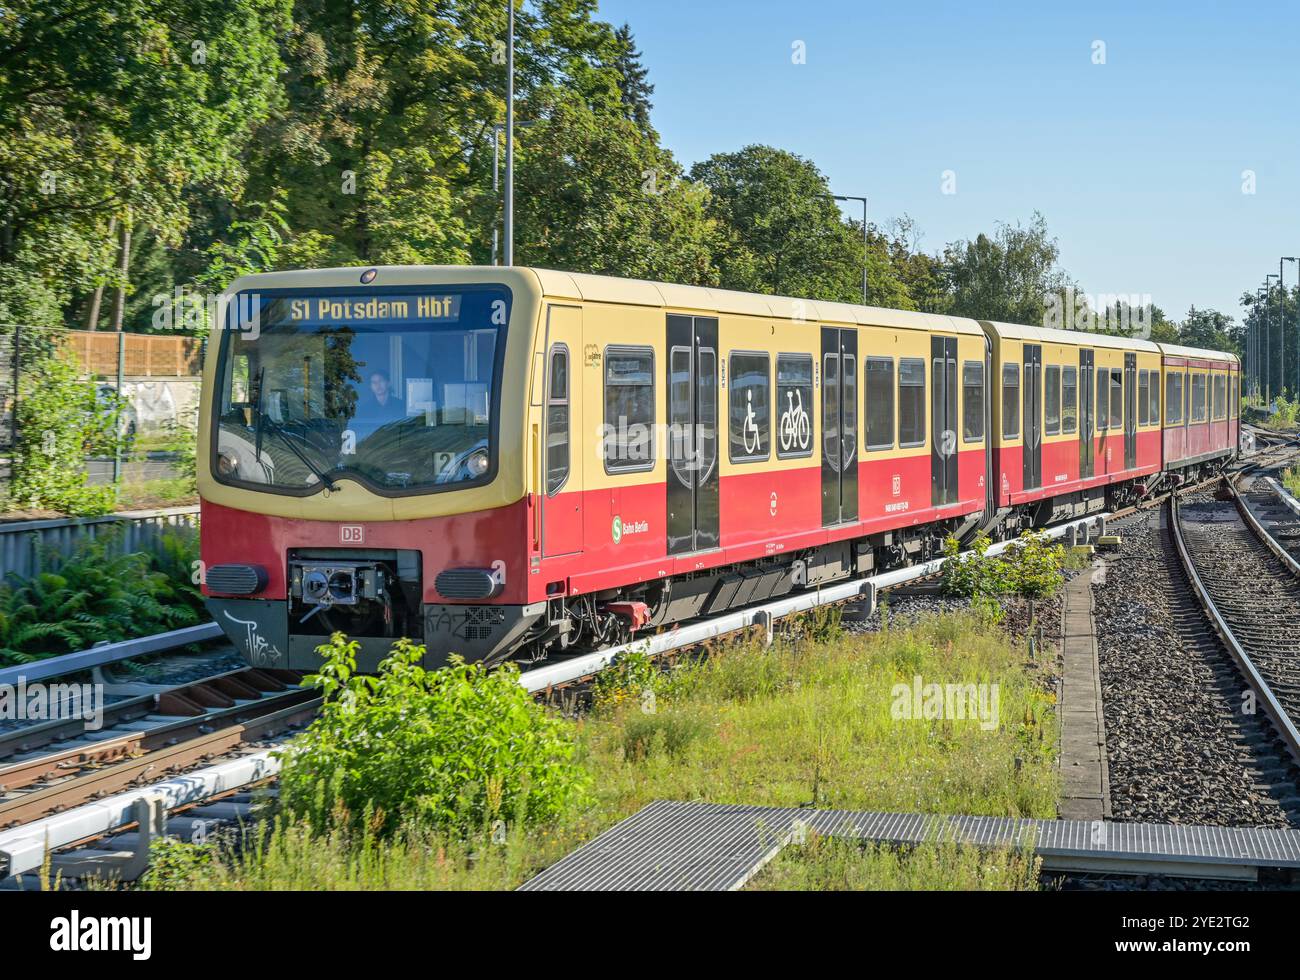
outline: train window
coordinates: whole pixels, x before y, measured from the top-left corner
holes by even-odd
[[[654,353],[652,348],[612,346],[605,349],[604,427],[603,448],[605,470],[609,473],[637,472],[652,469],[654,464],[654,421],[655,403],[654,380]]]
[[[1206,421],[1206,377],[1204,373],[1197,372],[1191,375],[1191,413],[1190,418],[1193,423]]]
[[[1239,377],[1235,374],[1232,379],[1231,397],[1229,406],[1230,414],[1230,418],[1237,418],[1239,413],[1240,398],[1239,389]]]
[[[811,455],[813,442],[811,413],[813,404],[812,386],[813,364],[812,356],[803,354],[777,354],[777,409],[780,413],[777,450],[778,459]]]
[[[1182,424],[1183,391],[1183,375],[1179,372],[1168,372],[1166,376],[1166,391],[1165,395],[1166,417],[1166,425]]]
[[[894,445],[894,400],[895,396],[894,377],[894,362],[893,358],[868,357],[866,361],[866,448],[870,450],[891,449]]]
[[[1067,434],[1076,432],[1077,428],[1078,403],[1077,382],[1077,368],[1073,366],[1065,366],[1062,372],[1062,432]]]
[[[1018,438],[1019,430],[1020,395],[1019,390],[1019,365],[1015,363],[1005,363],[1002,369],[1002,437],[1006,439]]]
[[[1226,418],[1227,407],[1226,390],[1226,375],[1216,373],[1213,377],[1213,418],[1217,420]]]
[[[1160,402],[1159,371],[1152,369],[1149,373],[1149,390],[1148,401],[1149,405],[1148,416],[1150,425],[1160,425]]]
[[[984,394],[984,364],[980,361],[963,361],[963,441],[968,442],[977,442],[982,440],[984,436],[985,399]]]
[[[729,398],[729,454],[732,462],[764,460],[770,456],[770,357],[767,353],[732,352],[729,358],[730,389]]]
[[[1109,427],[1113,429],[1120,429],[1123,425],[1123,369],[1110,369],[1110,398]]]
[[[922,446],[925,441],[925,363],[924,359],[900,358],[899,363],[899,448]]]
[[[566,345],[557,344],[551,349],[547,402],[547,495],[555,495],[567,480],[570,469],[569,351]]]
[[[1138,390],[1138,403],[1139,425],[1149,425],[1149,409],[1150,375],[1147,370],[1140,370],[1139,375]]]
[[[1061,408],[1060,377],[1061,369],[1059,365],[1047,365],[1044,372],[1045,430],[1045,435],[1059,435],[1061,430]]]
[[[1108,393],[1109,383],[1109,370],[1100,367],[1096,372],[1096,394],[1095,401],[1096,429],[1100,431],[1109,429],[1109,397]]]

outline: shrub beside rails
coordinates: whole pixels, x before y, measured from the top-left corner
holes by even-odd
[[[419,665],[426,651],[408,640],[400,639],[372,677],[356,673],[358,644],[337,633],[321,649],[321,670],[303,682],[319,690],[326,700],[316,720],[286,749],[279,796],[288,813],[306,821],[315,833],[337,830],[386,836],[404,828],[473,835],[510,824],[531,825],[559,816],[580,801],[586,787],[584,771],[575,763],[572,727],[546,710],[520,685],[514,664],[495,672],[456,660],[442,669],[428,672]]]

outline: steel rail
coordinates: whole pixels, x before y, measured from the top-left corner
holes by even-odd
[[[300,692],[294,691],[268,699],[267,708],[292,700],[290,705],[172,746],[61,782],[49,788],[0,803],[0,827],[29,824],[63,810],[77,807],[96,797],[122,790],[154,774],[162,775],[228,752],[250,742],[262,739],[313,718],[324,701],[320,696],[301,701]],[[51,849],[75,842],[77,838],[51,844]]]
[[[278,775],[281,765],[277,749],[271,748],[251,753],[157,783],[136,788],[8,830],[0,830],[0,878],[40,870],[47,853],[87,840],[104,836],[136,821],[136,802],[158,800],[169,810],[198,804],[215,796],[243,788]]]
[[[264,692],[260,699],[246,701],[195,716],[183,716],[148,729],[127,731],[109,738],[86,742],[36,757],[0,766],[0,793],[22,788],[44,780],[69,775],[76,769],[115,762],[140,753],[149,753],[175,745],[183,740],[206,734],[257,717],[273,704],[293,705],[314,698],[309,689],[283,689],[278,692]],[[0,816],[5,804],[0,800]]]
[[[1216,632],[1233,658],[1246,681],[1255,692],[1283,742],[1296,760],[1300,762],[1300,732],[1271,689],[1217,607],[1199,575],[1183,536],[1180,521],[1177,496],[1170,498],[1170,526],[1176,547],[1189,580]]]
[[[1247,525],[1257,537],[1294,577],[1300,580],[1300,564],[1273,536],[1256,517],[1241,494],[1235,480],[1228,480],[1228,488],[1238,511]]]
[[[29,684],[142,656],[221,638],[224,634],[217,622],[209,622],[162,633],[105,644],[87,650],[53,657],[26,664],[0,669],[0,685],[16,686],[23,681]]]

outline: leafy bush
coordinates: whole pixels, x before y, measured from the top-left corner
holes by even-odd
[[[53,354],[40,359],[22,375],[24,379],[18,405],[18,439],[15,450],[9,494],[15,505],[54,510],[76,516],[98,515],[111,511],[115,498],[114,486],[88,486],[84,457],[88,447],[101,449],[116,438],[114,413],[98,400],[95,386],[79,378],[75,363]]]
[[[1280,394],[1275,397],[1275,410],[1268,417],[1265,424],[1268,428],[1279,430],[1297,428],[1297,417],[1300,412],[1300,397],[1293,401],[1289,401],[1284,394]]]
[[[212,867],[217,852],[211,843],[190,843],[167,835],[151,840],[149,851],[149,867],[139,881],[139,887],[145,890],[156,891],[177,890],[185,887],[193,878]]]
[[[1063,566],[1065,559],[1065,549],[1060,543],[1051,543],[1044,532],[1026,532],[1004,554],[1004,563],[1008,570],[1010,590],[1013,594],[1030,599],[1045,598],[1055,594],[1064,583]]]
[[[82,547],[76,554],[56,565],[52,556],[47,560],[52,569],[26,579],[11,573],[0,591],[0,665],[24,663],[88,648],[100,641],[112,642],[195,624],[201,620],[203,604],[199,589],[192,582],[191,564],[197,557],[197,535],[178,532],[164,536],[157,558],[145,553],[111,554],[113,538],[106,535]]]
[[[326,702],[309,728],[285,750],[280,799],[290,814],[306,820],[317,833],[338,829],[384,837],[403,829],[475,833],[512,819],[526,825],[554,819],[577,803],[587,788],[585,772],[574,760],[574,728],[535,702],[519,683],[517,667],[511,663],[493,671],[457,660],[446,667],[428,672],[418,665],[426,649],[403,638],[373,676],[356,675],[357,643],[338,633],[318,649],[324,658],[320,671],[303,682],[321,692]]]
[[[949,536],[944,543],[944,555],[948,560],[943,567],[942,579],[944,590],[950,594],[969,597],[977,607],[991,606],[997,608],[997,598],[1009,591],[1007,568],[1001,559],[987,554],[992,542],[988,534],[981,531],[976,536],[966,557],[962,558],[959,544],[955,537]]]
[[[597,675],[592,686],[593,708],[599,711],[617,708],[626,703],[642,700],[659,689],[663,681],[663,672],[651,656],[641,650],[632,650],[622,655],[609,667]]]
[[[973,541],[969,555],[959,559],[960,549],[956,538],[950,537],[944,543],[944,556],[950,559],[943,568],[943,585],[947,593],[971,598],[975,607],[996,617],[1001,613],[1000,599],[1005,596],[1017,596],[1030,599],[1044,598],[1054,594],[1063,584],[1064,546],[1050,542],[1045,533],[1026,531],[999,556],[988,556],[991,541],[987,534],[980,532]]]

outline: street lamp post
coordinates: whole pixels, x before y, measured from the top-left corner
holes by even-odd
[[[499,177],[500,141],[501,134],[506,128],[505,124],[496,122],[493,126],[494,160],[493,177],[493,185],[494,197],[499,193],[500,183]],[[494,218],[493,230],[492,262],[494,266],[499,265],[498,255],[500,231]],[[535,121],[522,121],[517,123],[517,128],[526,128],[535,125]]]
[[[1266,303],[1265,308],[1265,318],[1267,338],[1266,350],[1267,354],[1266,361],[1266,368],[1268,375],[1266,383],[1267,403],[1270,407],[1272,403],[1271,393],[1272,395],[1271,384],[1272,380],[1271,361],[1272,306],[1272,287],[1269,280],[1280,277],[1271,273],[1266,275],[1265,282]]]
[[[513,266],[514,237],[513,210],[514,148],[514,37],[515,31],[514,0],[507,0],[508,14],[506,127],[506,179],[504,195],[504,257],[506,266]]]
[[[862,286],[862,304],[867,305],[869,292],[868,273],[868,199],[864,196],[831,195],[837,201],[856,201],[861,202],[863,209],[863,217],[862,230],[864,250]]]
[[[1296,376],[1296,385],[1293,391],[1293,396],[1300,397],[1300,318],[1297,322],[1297,351],[1295,372]],[[1286,294],[1284,286],[1281,290],[1282,339],[1283,351],[1285,351],[1285,308]],[[1279,262],[1279,285],[1282,285],[1281,277],[1282,263],[1300,261],[1295,257],[1282,256]],[[1285,374],[1283,374],[1283,384],[1285,381]]]

